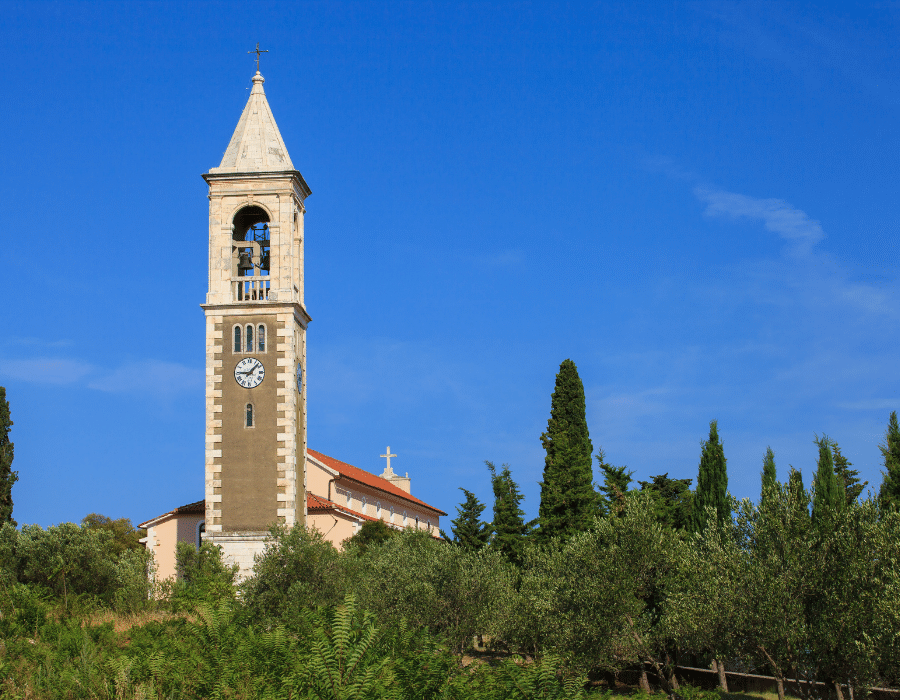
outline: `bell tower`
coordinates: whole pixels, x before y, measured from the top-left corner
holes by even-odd
[[[269,526],[277,522],[289,526],[305,521],[306,398],[305,375],[307,325],[311,320],[304,307],[303,243],[304,200],[312,193],[301,174],[294,168],[264,93],[264,78],[257,69],[248,100],[221,163],[202,176],[209,186],[209,276],[206,303],[202,305],[206,319],[206,366],[205,539],[221,546],[227,561],[240,564],[240,577],[249,575],[255,555],[263,549]]]

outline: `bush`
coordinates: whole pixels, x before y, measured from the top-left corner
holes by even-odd
[[[221,548],[208,542],[203,542],[199,549],[189,542],[179,541],[176,546],[176,579],[162,582],[162,596],[168,598],[176,609],[192,608],[198,603],[212,600],[231,599],[235,598],[235,582],[239,566],[235,565],[228,566],[223,562]]]
[[[403,618],[413,627],[426,627],[434,633],[444,635],[456,651],[463,651],[475,634],[491,634],[495,629],[496,622],[503,617],[502,605],[511,595],[514,571],[512,565],[498,552],[490,550],[471,551],[434,539],[425,531],[406,530],[393,537],[361,558],[360,575],[354,584],[362,606],[376,614],[383,623],[398,625]]]
[[[262,555],[257,559],[253,576],[242,584],[243,598],[250,613],[255,618],[279,621],[291,627],[306,627],[307,611],[318,606],[337,604],[342,600],[350,571],[348,558],[340,556],[337,550],[315,529],[297,525],[290,529],[280,526],[273,527],[270,532],[271,536]]]
[[[116,590],[117,563],[109,547],[110,533],[87,530],[72,523],[64,523],[44,530],[39,525],[25,525],[19,533],[16,550],[20,582],[41,586],[62,599],[68,611],[71,597],[86,596],[109,601]]]
[[[531,546],[526,551],[519,591],[510,607],[512,613],[503,637],[517,648],[533,653],[554,653],[575,668],[584,671],[601,668],[615,670],[652,657],[658,649],[655,605],[659,603],[660,591],[684,546],[680,535],[663,527],[656,518],[652,500],[644,494],[627,500],[622,517],[597,520],[592,530],[574,536],[566,542],[555,541],[544,547]]]

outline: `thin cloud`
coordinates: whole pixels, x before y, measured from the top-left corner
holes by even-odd
[[[66,359],[46,359],[14,360],[0,359],[0,376],[10,379],[32,383],[61,385],[74,383],[82,379],[93,371],[93,367],[87,363]]]
[[[746,195],[701,187],[695,187],[694,193],[700,201],[707,205],[704,213],[711,217],[727,217],[733,219],[761,220],[766,229],[796,244],[797,252],[807,252],[826,236],[819,222],[811,219],[807,213],[794,207],[784,200],[772,198],[765,199],[750,197]]]
[[[170,396],[180,393],[196,391],[204,385],[204,370],[175,363],[152,360],[148,360],[129,363],[114,369],[107,369],[74,359],[64,358],[8,359],[0,358],[0,378],[32,384],[81,385],[93,390],[111,393],[125,393],[155,396]]]
[[[170,395],[187,391],[194,391],[203,386],[204,374],[202,370],[178,364],[153,360],[149,360],[125,365],[103,376],[88,383],[88,388],[105,392],[116,393]]]

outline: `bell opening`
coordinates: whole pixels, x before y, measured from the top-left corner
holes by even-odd
[[[233,247],[232,251],[233,265],[232,276],[241,277],[269,276],[270,271],[270,261],[271,243],[269,227],[269,217],[263,209],[257,206],[251,206],[241,209],[235,216],[233,222]]]

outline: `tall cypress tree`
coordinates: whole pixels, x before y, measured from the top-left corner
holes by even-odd
[[[840,448],[836,442],[832,441],[832,449],[835,473],[838,479],[838,483],[844,487],[846,505],[850,505],[857,500],[868,483],[868,481],[860,483],[859,477],[859,471],[851,468],[852,464],[841,452]]]
[[[446,539],[466,549],[473,550],[479,550],[487,544],[492,530],[488,524],[480,520],[481,513],[485,510],[486,505],[481,503],[473,493],[461,487],[466,497],[466,501],[457,507],[458,517],[451,521],[452,525],[453,538],[448,537],[442,530],[441,535]]]
[[[717,421],[713,419],[710,423],[709,438],[701,443],[702,447],[696,489],[693,499],[691,517],[691,529],[695,532],[702,532],[707,526],[707,507],[715,508],[717,519],[723,523],[732,516],[727,488],[727,469],[723,446],[720,441],[717,429]]]
[[[885,469],[879,495],[882,506],[889,509],[900,510],[900,427],[898,423],[897,414],[895,410],[890,415],[888,426],[885,435],[885,442],[879,446],[884,460]]]
[[[12,470],[12,465],[14,453],[14,445],[9,438],[9,433],[12,423],[9,404],[6,398],[6,391],[5,387],[0,387],[0,524],[7,522],[18,525],[12,517],[13,510],[12,487],[18,479],[18,473]]]
[[[765,498],[766,492],[774,486],[777,482],[777,474],[773,450],[768,446],[763,461],[763,469],[761,475],[761,499]]]
[[[502,470],[498,473],[493,463],[485,461],[491,474],[492,486],[495,499],[493,513],[491,545],[504,554],[514,563],[520,564],[524,554],[525,538],[528,532],[528,527],[524,521],[524,511],[519,507],[524,497],[519,491],[517,484],[513,481],[508,463],[503,465]]]
[[[843,508],[846,499],[843,484],[839,483],[835,473],[831,442],[827,436],[814,439],[819,449],[816,475],[815,473],[813,480],[813,494],[812,517],[815,524],[821,527],[832,518],[831,513]]]
[[[792,497],[794,506],[796,507],[799,515],[809,518],[809,496],[804,486],[801,472],[797,470],[791,465],[789,465],[789,479],[787,483],[788,492]]]
[[[541,441],[546,453],[541,492],[537,536],[541,542],[555,536],[566,537],[589,528],[596,514],[598,499],[593,487],[592,448],[587,425],[584,389],[575,365],[569,358],[561,363],[551,401],[551,414],[546,432],[541,435]]]

